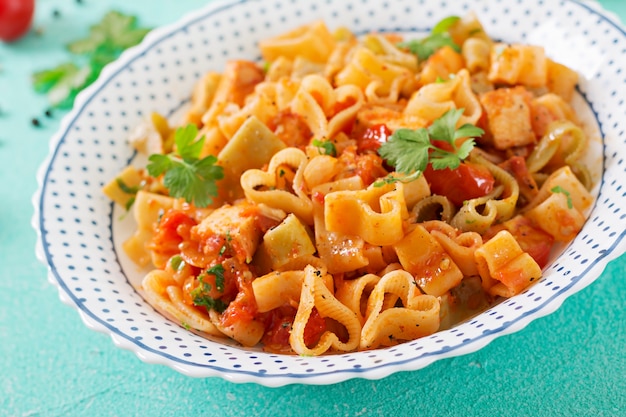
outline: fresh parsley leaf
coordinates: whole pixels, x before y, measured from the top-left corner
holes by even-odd
[[[215,165],[217,157],[210,155],[202,159],[198,159],[204,143],[204,136],[197,140],[198,129],[195,125],[191,124],[184,127],[178,128],[175,134],[176,152],[165,154],[151,154],[147,168],[149,175],[156,177],[164,174],[163,183],[172,197],[182,198],[198,207],[205,207],[212,202],[212,197],[217,196],[218,192],[216,181],[222,179],[224,175],[222,167]]]
[[[395,167],[397,172],[409,175],[416,171],[423,172],[427,165],[429,157],[430,141],[427,130],[423,128],[415,130],[407,129],[398,129],[389,137],[387,142],[383,143],[378,150],[379,155],[389,163]]]
[[[449,34],[445,33],[440,33],[438,34],[434,34],[419,40],[412,40],[398,43],[398,47],[406,49],[411,53],[417,56],[419,61],[421,62],[426,60],[439,49],[445,46],[449,46],[457,52],[461,52],[460,46],[453,41]]]
[[[470,124],[465,124],[457,129],[456,124],[463,113],[463,109],[451,109],[435,120],[429,128],[420,128],[415,130],[407,129],[398,129],[389,137],[387,142],[383,143],[378,151],[379,155],[395,168],[397,173],[401,173],[405,177],[392,177],[381,184],[398,181],[406,182],[418,178],[431,162],[433,169],[457,168],[462,160],[468,157],[476,142],[472,138],[484,134],[483,130]],[[468,138],[461,145],[457,146],[456,141],[461,138]],[[436,141],[444,142],[448,145],[443,149]]]
[[[439,21],[433,28],[430,33],[434,34],[447,33],[451,27],[455,24],[460,20],[460,16],[448,16]]]
[[[175,136],[175,144],[178,150],[179,155],[184,159],[197,159],[199,156],[202,150],[204,142],[204,136],[197,140],[195,140],[199,129],[193,124],[189,124],[184,127],[179,128]]]
[[[567,204],[569,209],[573,209],[573,204],[572,199],[570,193],[559,185],[555,186],[550,191],[554,193],[561,193],[565,195],[567,199]]]
[[[111,50],[124,50],[139,43],[150,29],[146,28],[137,28],[137,17],[123,14],[117,11],[109,11],[98,24],[91,26],[89,36],[83,39],[77,40],[68,44],[68,49],[71,53],[78,54],[88,54],[96,52],[99,48],[103,48]]]
[[[139,43],[150,29],[137,27],[137,19],[133,16],[128,16],[116,11],[111,11],[105,15],[101,21],[90,28],[89,36],[72,42],[67,45],[69,52],[75,56],[70,62],[63,63],[54,68],[35,72],[32,77],[33,88],[36,92],[48,95],[48,100],[53,107],[65,109],[72,107],[75,98],[80,91],[95,81],[104,67],[109,63],[117,59],[124,50]]]
[[[450,16],[443,19],[436,24],[431,31],[431,34],[425,38],[407,41],[398,43],[398,47],[406,49],[411,53],[417,56],[419,61],[421,62],[426,60],[439,49],[445,46],[449,46],[457,52],[461,52],[461,48],[452,39],[448,31],[460,18],[457,16]]]
[[[335,157],[337,156],[337,151],[335,146],[331,141],[327,140],[322,141],[317,139],[312,140],[312,145],[318,148],[321,154],[328,155]]]

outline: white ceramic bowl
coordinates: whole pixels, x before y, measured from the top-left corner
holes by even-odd
[[[593,3],[568,0],[474,0],[452,1],[428,0],[393,1],[365,0],[302,0],[241,1],[215,2],[172,25],[152,31],[141,45],[128,51],[117,61],[105,69],[96,83],[79,95],[74,108],[63,120],[60,130],[51,140],[50,153],[38,174],[40,188],[32,200],[35,206],[33,225],[40,235],[36,255],[49,266],[49,280],[58,287],[61,300],[75,307],[88,327],[109,334],[117,346],[133,351],[144,362],[164,364],[193,377],[220,376],[232,382],[254,382],[272,387],[291,383],[330,384],[357,377],[377,379],[401,370],[416,370],[440,359],[476,351],[499,336],[518,331],[533,320],[554,311],[569,296],[588,285],[599,276],[609,261],[624,253],[626,222],[626,179],[624,159],[626,155],[626,62],[626,33],[616,20]],[[474,10],[490,35],[497,39],[544,45],[549,56],[577,70],[581,76],[577,106],[584,114],[591,135],[597,123],[601,131],[595,165],[598,173],[597,201],[583,230],[545,270],[545,276],[526,291],[449,330],[391,348],[319,357],[283,356],[204,339],[167,320],[144,301],[132,287],[142,276],[119,249],[129,216],[123,219],[101,192],[100,187],[116,175],[135,156],[125,140],[130,129],[153,110],[168,116],[186,104],[194,82],[207,70],[221,71],[229,58],[258,59],[257,41],[320,18],[331,28],[346,26],[358,34],[373,31],[425,32],[444,16],[464,14]]]

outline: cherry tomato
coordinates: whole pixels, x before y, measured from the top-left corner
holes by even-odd
[[[388,137],[392,135],[392,131],[384,124],[378,124],[367,128],[360,134],[356,136],[357,144],[357,151],[360,153],[370,150],[376,152],[381,145],[386,142]]]
[[[34,0],[0,0],[0,39],[6,42],[11,42],[16,40],[23,36],[29,29],[32,21],[34,10]]]
[[[454,204],[458,206],[462,205],[465,200],[481,197],[489,193],[493,190],[495,181],[491,173],[484,167],[463,161],[459,167],[453,170],[449,169],[435,170],[429,165],[425,171],[424,175],[431,188],[431,192],[434,194],[445,196]]]

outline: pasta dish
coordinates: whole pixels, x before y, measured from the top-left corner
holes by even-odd
[[[491,39],[472,12],[464,17],[449,17],[439,22],[428,36],[417,40],[393,33],[369,33],[358,37],[345,28],[331,29],[318,21],[258,43],[263,62],[233,60],[220,72],[208,72],[195,84],[190,105],[180,119],[172,122],[155,112],[132,132],[130,143],[148,159],[144,166],[129,165],[103,189],[108,198],[130,211],[138,227],[122,247],[133,263],[148,270],[139,289],[151,306],[189,330],[212,337],[227,337],[246,347],[261,345],[268,352],[309,355],[376,349],[416,339],[453,326],[505,298],[516,296],[538,280],[560,244],[571,241],[582,228],[592,202],[590,173],[581,160],[589,143],[571,103],[578,80],[577,72],[549,58],[541,46],[502,43]]]

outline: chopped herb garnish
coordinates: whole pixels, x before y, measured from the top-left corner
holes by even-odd
[[[232,237],[229,230],[226,231],[225,242],[220,249],[219,254],[221,256],[230,248],[230,244],[232,240]]]
[[[207,294],[211,291],[212,287],[210,283],[204,281],[205,273],[203,273],[197,277],[200,285],[191,291],[190,295],[194,304],[198,306],[203,306],[207,308],[207,310],[214,310],[220,313],[226,309],[227,305],[223,300],[213,298]],[[206,271],[206,273],[214,274],[216,278],[216,288],[222,292],[224,283],[223,280],[223,268],[221,264],[218,264]]]
[[[323,141],[316,139],[312,140],[312,145],[318,148],[321,154],[325,155],[329,155],[335,157],[337,156],[337,151],[335,146],[331,141],[327,140],[323,140]]]
[[[134,203],[136,199],[136,197],[134,196],[130,198],[129,198],[125,205],[125,209],[128,211],[130,210]]]
[[[174,271],[179,271],[185,266],[185,262],[180,255],[176,255],[171,258],[170,259],[170,265]]]
[[[126,184],[122,179],[118,177],[118,178],[115,179],[116,183],[121,190],[125,193],[130,194],[136,194],[140,189],[140,187],[136,186],[131,187]]]
[[[221,264],[217,264],[206,270],[206,274],[211,274],[215,276],[215,281],[216,289],[221,292],[225,291],[224,290],[224,283],[225,279],[224,274],[224,269],[222,265]]]
[[[406,175],[402,177],[392,177],[391,181],[407,181],[417,179],[430,163],[435,170],[446,169],[455,169],[459,166],[461,161],[468,157],[475,144],[473,137],[480,136],[485,132],[481,129],[471,124],[465,124],[457,129],[456,125],[463,112],[463,109],[451,109],[435,120],[429,128],[420,128],[416,130],[406,129],[398,129],[389,137],[387,142],[383,143],[378,150],[379,155],[395,168],[396,172]],[[447,143],[452,150],[442,148],[432,141],[439,141]],[[469,138],[460,145],[456,143],[459,138]]]
[[[175,133],[176,152],[165,154],[154,154],[149,157],[150,162],[147,167],[148,173],[155,178],[164,174],[163,182],[172,197],[181,197],[198,207],[205,207],[212,202],[212,197],[217,196],[218,192],[216,181],[223,178],[224,174],[221,166],[215,165],[217,157],[210,155],[202,159],[198,159],[204,143],[205,137],[195,140],[199,130],[194,124],[190,124],[185,127],[178,128]]]
[[[207,295],[201,294],[194,295],[192,290],[192,298],[194,305],[199,306],[204,306],[208,310],[214,310],[220,313],[224,311],[227,307],[226,303],[220,299],[215,299]]]
[[[554,193],[561,193],[565,195],[567,199],[567,204],[569,209],[573,209],[573,204],[572,199],[570,193],[559,185],[555,186],[550,191]]]

